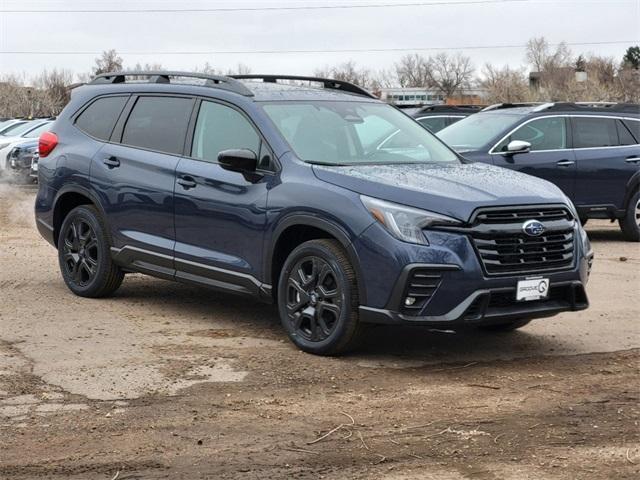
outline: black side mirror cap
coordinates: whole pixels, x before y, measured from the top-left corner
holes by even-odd
[[[218,157],[218,162],[223,169],[242,173],[255,172],[257,168],[257,155],[252,151],[248,149],[230,149],[219,152]]]

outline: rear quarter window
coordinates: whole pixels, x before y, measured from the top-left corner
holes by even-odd
[[[128,99],[128,96],[112,96],[108,97],[103,97],[96,100],[87,107],[77,118],[75,122],[76,127],[93,137],[105,141],[109,140],[114,127],[123,108]]]
[[[616,123],[618,130],[619,141],[620,145],[633,145],[637,143],[634,137],[631,133],[629,129],[625,126],[622,120],[616,120]]]
[[[629,130],[634,137],[635,141],[635,144],[640,143],[640,120],[625,119],[624,118],[623,123]]]

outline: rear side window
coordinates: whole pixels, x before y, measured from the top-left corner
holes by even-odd
[[[170,97],[140,97],[131,111],[123,132],[122,143],[127,145],[174,154],[181,154],[183,150],[185,137],[192,108],[193,100],[188,98]]]
[[[121,112],[128,98],[127,96],[111,96],[109,97],[103,97],[98,99],[89,105],[78,117],[75,123],[77,127],[89,135],[98,139],[106,141],[110,138],[111,134]]]
[[[638,120],[634,120],[627,119],[623,120],[623,122],[626,127],[627,127],[634,137],[635,138],[635,142],[636,144],[640,142],[640,121]]]
[[[203,101],[200,108],[196,125],[192,147],[191,156],[198,159],[214,162],[218,162],[218,152],[229,149],[249,149],[257,155],[260,153],[260,138],[251,124],[245,117],[233,108],[207,101]]]
[[[574,148],[592,148],[614,146],[618,145],[618,138],[615,121],[616,120],[608,118],[586,117],[572,117],[573,131],[573,138]]]
[[[525,141],[531,144],[531,151],[564,149],[567,148],[566,119],[563,117],[549,117],[534,120],[523,125],[502,141],[498,147],[497,151],[506,151],[509,143],[515,140]]]
[[[633,136],[629,130],[624,124],[621,120],[616,120],[618,131],[619,141],[620,145],[633,145],[638,143]]]

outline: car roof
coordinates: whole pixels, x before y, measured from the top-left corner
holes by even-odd
[[[548,102],[550,103],[530,104],[523,105],[513,104],[500,104],[488,107],[478,113],[487,114],[505,114],[517,116],[541,116],[556,115],[581,116],[585,115],[592,116],[612,116],[621,117],[630,116],[635,117],[640,116],[640,105],[628,103],[617,103],[597,102],[593,103],[567,102]]]
[[[377,102],[377,100],[350,92],[345,92],[337,90],[332,90],[296,84],[276,83],[268,83],[248,80],[242,82],[253,92],[255,101],[300,101],[305,100],[328,101],[360,101]]]
[[[87,85],[92,86],[108,87],[104,92],[140,92],[144,90],[181,93],[215,97],[225,96],[230,93],[241,96],[250,101],[294,101],[299,100],[370,101],[380,102],[372,94],[358,86],[346,81],[316,77],[284,75],[233,75],[225,76],[183,72],[161,71],[147,72],[140,71],[136,72],[115,72],[98,75]],[[86,91],[84,87],[78,90]]]

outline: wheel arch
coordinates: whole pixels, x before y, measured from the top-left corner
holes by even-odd
[[[626,212],[627,207],[631,198],[640,188],[640,170],[637,170],[631,177],[627,182],[625,190],[625,195],[622,207]]]
[[[352,245],[352,240],[347,232],[340,226],[330,221],[310,215],[302,214],[295,214],[284,219],[276,228],[267,247],[265,258],[264,275],[265,281],[271,283],[273,299],[277,299],[277,286],[280,273],[286,259],[293,249],[306,241],[323,238],[336,240],[342,245],[355,272],[360,302],[364,304],[366,300],[366,290],[363,283],[358,256]]]
[[[53,209],[53,239],[56,246],[57,247],[59,233],[64,219],[72,209],[82,205],[89,205],[94,206],[105,220],[104,211],[101,206],[96,197],[90,190],[81,186],[70,186],[60,190],[56,196]]]

